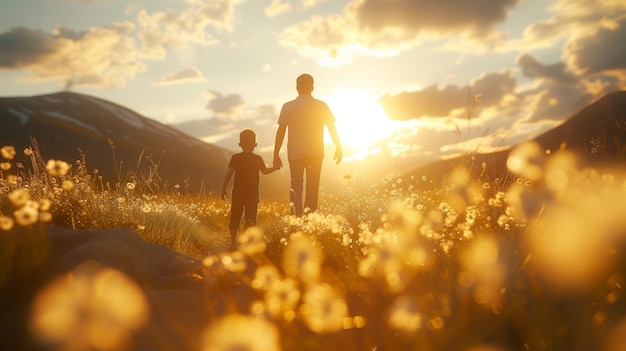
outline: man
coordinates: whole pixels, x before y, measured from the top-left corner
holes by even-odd
[[[296,79],[297,98],[284,104],[279,117],[274,150],[274,167],[282,167],[282,162],[279,155],[286,132],[288,135],[287,149],[291,178],[290,198],[292,214],[302,216],[305,208],[312,212],[316,211],[318,204],[318,193],[322,163],[324,155],[324,125],[328,130],[336,149],[334,159],[338,165],[343,158],[339,137],[335,125],[335,118],[326,103],[313,97],[311,94],[314,88],[314,81],[312,76],[308,74],[302,74]],[[305,199],[303,205],[303,185],[306,177],[306,190]]]

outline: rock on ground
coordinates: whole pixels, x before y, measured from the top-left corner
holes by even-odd
[[[2,311],[0,319],[0,350],[53,350],[62,344],[89,345],[100,336],[88,336],[92,330],[99,328],[106,330],[104,342],[118,343],[123,349],[142,350],[195,350],[201,334],[207,324],[216,302],[211,300],[206,282],[207,272],[199,260],[176,252],[165,246],[145,242],[135,231],[129,229],[75,230],[55,226],[46,228],[49,241],[49,254],[43,265],[27,273],[9,277],[0,288],[0,307]],[[64,325],[60,316],[75,316]],[[39,327],[33,327],[33,320],[40,320]],[[62,328],[72,328],[70,332]]]

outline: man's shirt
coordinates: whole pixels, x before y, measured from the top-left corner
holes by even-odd
[[[307,157],[315,156],[324,157],[324,126],[335,123],[335,118],[328,106],[325,102],[317,99],[310,95],[300,95],[295,99],[284,104],[281,110],[279,117],[278,124],[287,125],[287,151],[289,160],[295,160]]]

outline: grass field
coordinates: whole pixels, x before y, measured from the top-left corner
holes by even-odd
[[[204,278],[207,294],[219,294],[234,301],[227,308],[208,312],[212,318],[198,344],[201,350],[484,350],[621,350],[626,348],[626,308],[622,292],[626,271],[624,251],[626,235],[626,180],[621,171],[581,167],[575,155],[563,152],[548,156],[529,143],[512,152],[506,174],[488,176],[489,181],[471,178],[466,170],[458,169],[442,178],[381,179],[377,184],[360,184],[358,174],[345,178],[345,191],[331,195],[322,191],[320,209],[301,218],[290,216],[288,203],[261,201],[258,226],[240,233],[238,250],[229,252],[228,221],[230,203],[211,196],[202,197],[160,187],[150,176],[128,175],[115,182],[105,182],[82,161],[71,165],[62,160],[43,160],[36,145],[24,151],[26,163],[15,162],[17,150],[6,146],[2,150],[0,189],[0,282],[19,278],[46,258],[45,227],[50,224],[82,229],[133,228],[148,242],[161,244],[202,261],[208,272]],[[94,349],[123,350],[122,335],[104,346],[92,345]],[[138,328],[143,321],[129,313],[125,327]],[[132,301],[136,290],[120,288]]]

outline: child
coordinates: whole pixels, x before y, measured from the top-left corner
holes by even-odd
[[[242,216],[244,216],[244,228],[255,226],[257,221],[257,209],[259,201],[259,171],[264,174],[268,174],[278,170],[281,166],[266,167],[262,157],[253,153],[254,148],[257,146],[256,139],[256,133],[250,129],[244,129],[240,134],[240,139],[239,146],[242,148],[243,152],[233,155],[229,163],[227,172],[225,176],[220,199],[225,200],[227,193],[227,187],[234,173],[230,221],[229,226],[231,237],[231,250],[236,249],[237,241],[237,232],[241,222]]]

